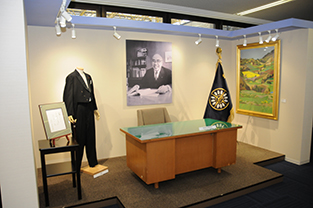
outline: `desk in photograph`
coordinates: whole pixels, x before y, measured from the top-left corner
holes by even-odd
[[[132,127],[121,128],[120,130],[126,134],[126,143],[127,165],[131,170],[147,184],[154,184],[155,188],[158,188],[159,182],[174,179],[175,175],[205,168],[210,167],[215,167],[220,173],[222,167],[228,166],[236,162],[237,129],[243,126],[211,119],[200,119],[198,120],[193,120]]]
[[[137,95],[128,95],[127,98],[127,104],[128,106],[147,105],[157,104],[172,103],[172,92],[170,91],[163,94],[156,93],[156,89],[142,89],[144,90],[139,90],[139,94]]]

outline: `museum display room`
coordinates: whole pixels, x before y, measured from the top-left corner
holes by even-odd
[[[72,39],[72,27],[63,28],[61,35],[56,35],[55,24],[47,25],[40,20],[40,15],[57,16],[62,0],[47,0],[52,7],[37,11],[35,16],[29,14],[42,5],[40,1],[25,0],[17,3],[5,3],[4,20],[1,24],[4,29],[0,36],[2,41],[1,58],[4,65],[1,81],[3,99],[11,101],[1,103],[1,118],[1,164],[6,170],[1,169],[0,179],[2,203],[10,207],[18,207],[23,203],[30,207],[38,207],[38,195],[36,178],[37,168],[41,168],[40,155],[38,148],[38,141],[46,138],[41,119],[38,105],[47,103],[62,102],[62,99],[66,76],[79,66],[92,76],[97,104],[101,119],[96,121],[96,146],[98,159],[114,158],[126,155],[126,146],[125,135],[118,129],[137,125],[137,110],[142,108],[167,107],[172,122],[202,119],[215,73],[217,60],[216,49],[216,35],[222,50],[222,63],[233,105],[236,106],[237,74],[237,46],[244,44],[244,39],[249,44],[259,42],[259,31],[264,41],[268,36],[268,30],[274,37],[276,28],[279,34],[280,46],[280,58],[277,120],[236,113],[232,123],[243,126],[238,131],[237,140],[249,144],[269,150],[284,154],[287,161],[300,165],[309,162],[311,142],[313,105],[313,83],[311,79],[313,75],[313,22],[296,19],[290,19],[262,24],[256,26],[235,31],[228,31],[132,21],[73,16],[71,21],[75,26],[76,38]],[[126,40],[135,40],[169,42],[172,44],[172,102],[163,104],[132,106],[127,106],[126,53]],[[70,160],[70,154],[61,154],[46,157],[46,163],[56,163]],[[115,39],[113,27],[114,25],[121,38]],[[202,42],[196,46],[195,42],[199,37],[201,33]],[[19,11],[15,15],[6,10]],[[12,195],[19,199],[15,201]]]

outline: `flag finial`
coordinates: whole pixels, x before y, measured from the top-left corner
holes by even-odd
[[[218,57],[218,62],[220,62],[221,64],[222,60],[221,62],[222,56],[221,57],[222,49],[219,47],[217,47],[216,50],[216,52],[219,58]]]

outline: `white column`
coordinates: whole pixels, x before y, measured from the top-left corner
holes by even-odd
[[[39,207],[35,165],[31,131],[30,112],[28,92],[27,65],[26,42],[26,21],[24,17],[24,11],[23,0],[5,0],[1,1],[0,24],[0,64],[0,95],[1,97],[0,108],[0,183],[3,207],[30,207],[34,208]]]

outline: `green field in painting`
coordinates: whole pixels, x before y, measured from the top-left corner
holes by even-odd
[[[271,114],[272,113],[272,109],[273,101],[272,95],[266,95],[262,93],[257,92],[248,90],[242,90],[240,93],[239,108],[242,110],[246,110],[258,112],[263,113],[267,113]]]

